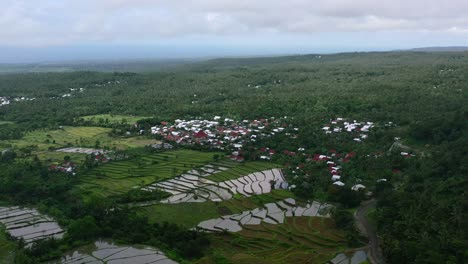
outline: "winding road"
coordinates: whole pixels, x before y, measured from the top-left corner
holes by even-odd
[[[370,224],[366,217],[369,210],[375,208],[377,201],[373,199],[371,200],[362,202],[360,206],[354,214],[356,225],[360,232],[364,235],[369,239],[369,243],[367,247],[366,246],[367,250],[369,261],[374,264],[386,264],[381,250],[379,246],[379,242],[377,234],[374,227]]]

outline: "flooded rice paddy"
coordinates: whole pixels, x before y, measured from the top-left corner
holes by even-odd
[[[107,153],[107,151],[100,149],[85,148],[75,147],[67,147],[69,148],[64,148],[56,150],[57,152],[72,153],[89,154],[87,155],[103,153]]]
[[[172,196],[166,199],[161,201],[161,203],[203,202],[210,201],[219,201],[231,199],[235,194],[239,194],[248,197],[252,195],[268,193],[274,188],[278,189],[288,185],[280,169],[274,169],[257,172],[233,180],[229,180],[222,182],[216,182],[206,179],[205,177],[223,169],[213,167],[202,170],[193,170],[172,179],[155,183],[142,189],[149,191],[159,189],[172,194]]]
[[[296,205],[296,200],[289,198],[275,203],[268,203],[262,208],[257,208],[250,211],[245,211],[239,214],[228,215],[217,218],[204,221],[198,224],[197,228],[210,232],[219,232],[223,231],[234,232],[238,232],[242,230],[244,225],[260,225],[261,223],[278,224],[284,223],[286,217],[297,217],[301,216],[318,217],[329,217],[328,209],[332,206],[328,204],[323,204],[316,202],[309,203],[304,206],[300,206]]]
[[[352,256],[348,256],[343,253],[339,254],[333,258],[330,262],[330,263],[335,264],[359,264],[365,262],[367,259],[367,255],[365,251],[356,251]]]
[[[40,214],[37,210],[17,207],[0,207],[0,223],[6,227],[6,231],[15,239],[23,239],[27,245],[31,245],[33,241],[52,238],[61,239],[63,236],[64,232],[58,224],[50,217]]]
[[[49,264],[105,264],[150,264],[148,263],[157,264],[176,264],[178,263],[166,257],[164,253],[152,247],[140,246],[121,246],[109,241],[96,241],[94,245],[83,247],[62,257],[62,259]]]

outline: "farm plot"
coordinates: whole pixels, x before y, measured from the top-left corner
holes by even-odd
[[[63,127],[62,129],[52,130],[38,130],[27,133],[22,139],[16,140],[3,141],[2,143],[10,145],[17,148],[27,147],[33,145],[37,146],[37,150],[41,151],[45,151],[50,148],[79,147],[83,147],[94,148],[98,142],[101,148],[106,147],[110,149],[116,148],[119,149],[124,149],[136,147],[142,147],[147,145],[159,143],[159,141],[141,136],[124,138],[124,137],[113,138],[108,135],[111,130],[110,128],[96,127]]]
[[[180,150],[154,154],[147,154],[131,160],[112,162],[100,166],[81,176],[81,184],[78,186],[86,193],[93,193],[105,196],[121,194],[135,188],[149,184],[153,182],[171,178],[181,173],[203,165],[213,160],[213,153],[200,152],[188,150]]]
[[[236,195],[232,199],[219,202],[208,201],[201,203],[188,203],[166,204],[159,203],[155,204],[151,204],[138,208],[140,214],[147,216],[152,223],[163,223],[165,221],[182,225],[188,228],[193,228],[202,221],[219,217],[224,215],[240,213],[261,207],[265,204],[283,200],[290,197],[294,197],[294,194],[287,190],[280,190],[276,189],[269,193],[247,197]]]
[[[211,173],[211,175],[207,175],[205,178],[212,181],[219,182],[235,179],[248,174],[256,172],[279,167],[279,165],[273,163],[265,162],[254,162],[238,163],[234,166],[230,166],[231,162],[225,161],[217,163],[213,165],[223,167],[228,167],[229,169],[222,171],[218,173]]]
[[[95,145],[97,140],[101,142],[101,143],[110,141],[108,134],[112,129],[97,127],[64,127],[63,129],[51,130],[38,130],[27,133],[22,139],[9,141],[9,143],[18,148],[25,147],[32,145],[37,145],[39,150],[48,150],[50,147],[57,148],[69,146],[88,146],[90,147]]]
[[[280,169],[272,169],[254,173],[235,179],[217,183],[206,179],[204,174],[189,172],[193,174],[187,173],[166,181],[157,182],[143,188],[143,190],[150,191],[157,189],[165,191],[173,195],[169,198],[161,201],[161,203],[175,203],[192,202],[221,201],[230,199],[237,194],[248,197],[252,195],[256,195],[271,192],[272,189],[278,189],[283,188],[288,185]]]
[[[296,200],[289,198],[279,202],[265,204],[264,208],[256,208],[253,210],[247,211],[237,214],[223,216],[219,218],[207,220],[202,222],[197,225],[197,228],[209,232],[219,232],[223,231],[234,232],[242,231],[244,226],[249,225],[259,225],[263,223],[276,224],[283,224],[285,221],[285,217],[298,217],[302,216],[315,217],[330,217],[328,212],[331,207],[331,205],[315,202],[309,203],[303,207],[296,205]]]
[[[31,245],[34,241],[51,238],[62,239],[64,232],[56,222],[50,217],[40,214],[37,210],[17,207],[0,207],[0,221],[5,227],[7,232],[13,237],[17,239],[23,239],[27,245]]]
[[[210,263],[217,263],[218,260],[223,259],[230,263],[320,263],[326,263],[336,255],[346,249],[346,240],[344,232],[336,228],[332,220],[325,217],[310,217],[298,216],[296,217],[286,217],[283,224],[272,224],[263,222],[258,225],[245,225],[241,231],[234,233],[215,232],[210,234],[212,244],[210,253],[203,258],[195,262],[199,264]]]
[[[96,125],[111,124],[133,124],[137,122],[142,119],[149,118],[147,117],[141,116],[121,115],[117,115],[102,114],[98,115],[94,115],[79,117],[86,121],[89,121]]]
[[[87,155],[94,154],[104,153],[108,152],[102,149],[85,148],[73,147],[67,147],[69,148],[64,148],[56,150],[57,152],[72,153],[89,154]]]
[[[178,263],[166,257],[164,253],[152,247],[138,246],[119,246],[111,242],[103,241],[97,241],[91,246],[81,248],[65,256],[60,260],[51,263],[74,264],[98,264],[102,263],[113,264],[133,264],[137,263],[142,264],[148,263],[165,264],[176,264]]]

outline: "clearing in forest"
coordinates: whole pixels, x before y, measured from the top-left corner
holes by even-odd
[[[11,145],[16,148],[22,148],[32,146],[37,146],[37,151],[46,151],[52,148],[56,149],[73,146],[74,147],[103,148],[114,149],[124,149],[136,147],[141,147],[152,144],[160,143],[160,141],[142,136],[130,137],[110,137],[111,128],[95,127],[64,127],[60,129],[52,130],[37,130],[27,133],[23,138],[16,140],[2,141],[3,144]]]
[[[142,116],[122,115],[98,114],[100,115],[94,115],[79,117],[86,121],[90,121],[95,124],[97,125],[112,124],[124,124],[131,125],[142,119],[149,118],[149,117]]]

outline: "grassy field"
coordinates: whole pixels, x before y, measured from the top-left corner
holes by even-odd
[[[331,259],[337,254],[346,249],[346,240],[343,232],[335,228],[332,220],[326,218],[310,217],[287,217],[284,224],[275,225],[264,223],[260,225],[252,225],[244,226],[244,230],[237,233],[221,234],[210,234],[212,243],[210,252],[204,257],[194,263],[203,264],[228,263],[263,263],[267,264],[272,263],[325,263]]]
[[[233,163],[225,161],[216,164],[220,166],[228,167],[229,169],[206,177],[207,179],[218,182],[234,179],[247,175],[251,173],[270,169],[275,168],[282,167],[276,164],[267,162],[256,162],[236,163],[235,166],[230,165]]]
[[[141,213],[149,217],[151,223],[158,222],[160,223],[165,221],[182,225],[190,228],[195,226],[202,221],[226,215],[243,212],[243,211],[250,210],[260,207],[267,203],[278,201],[290,197],[295,197],[291,192],[284,190],[275,190],[271,193],[253,196],[249,197],[235,196],[234,199],[218,202],[189,203],[171,204],[158,204],[140,208],[140,213]]]
[[[96,127],[63,127],[63,129],[51,130],[37,130],[26,134],[23,138],[18,140],[2,141],[1,144],[5,146],[10,145],[17,148],[27,147],[32,145],[36,145],[39,151],[45,151],[49,149],[49,147],[58,148],[70,146],[81,147],[95,147],[98,140],[101,148],[105,147],[121,149],[136,147],[140,147],[151,144],[158,143],[159,141],[144,137],[114,138],[109,136],[108,134],[111,130],[110,128]]]
[[[148,118],[149,117],[140,116],[118,115],[101,114],[99,115],[93,115],[80,117],[82,118],[86,121],[91,121],[95,124],[133,124],[142,119]]]
[[[116,194],[120,194],[129,190],[132,188],[148,184],[170,178],[196,167],[206,164],[213,161],[213,155],[221,153],[207,152],[200,152],[188,150],[180,150],[154,154],[147,154],[131,160],[113,162],[100,166],[81,176],[81,183],[79,187],[86,193],[93,193],[106,196]]]

